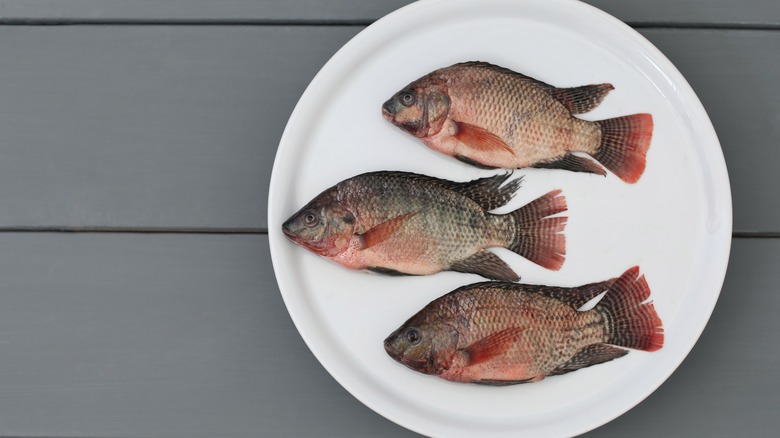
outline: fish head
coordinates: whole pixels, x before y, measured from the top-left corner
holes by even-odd
[[[444,85],[432,81],[428,78],[424,78],[409,85],[395,94],[382,105],[383,117],[404,131],[417,137],[422,138],[437,134],[441,129],[448,116],[450,107],[450,99]]]
[[[444,321],[421,317],[419,313],[389,335],[384,342],[384,348],[388,355],[398,362],[413,370],[427,374],[438,375],[449,368],[455,355],[458,341],[458,331]]]
[[[331,189],[318,196],[285,221],[282,226],[282,230],[286,237],[295,243],[317,254],[327,257],[333,257],[347,250],[355,229],[355,216],[337,201],[335,190]]]

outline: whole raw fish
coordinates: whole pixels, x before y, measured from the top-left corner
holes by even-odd
[[[644,276],[637,278],[639,267],[634,267],[626,271],[620,278],[573,288],[524,285],[515,283],[485,282],[462,287],[432,302],[390,335],[384,342],[387,353],[397,361],[414,370],[453,381],[501,385],[540,381],[547,376],[563,374],[624,356],[629,352],[621,347],[650,351],[661,349],[664,339],[662,325],[652,303],[643,303],[651,294]],[[578,311],[581,306],[605,291],[605,295],[592,310]]]
[[[479,274],[487,278],[514,281],[519,279],[516,273],[496,255],[486,250],[490,247],[505,247],[548,269],[559,269],[564,261],[566,239],[562,233],[566,222],[566,217],[548,217],[566,210],[566,202],[559,190],[551,192],[504,216],[487,212],[505,205],[511,199],[520,183],[519,178],[501,186],[511,175],[498,175],[468,182],[455,182],[412,173],[383,171],[363,174],[341,182],[317,196],[283,224],[283,232],[289,239],[313,252],[350,268],[389,274],[427,275],[446,270]]]
[[[525,167],[552,168],[606,175],[605,171],[590,159],[572,154],[578,151],[589,155],[626,182],[635,183],[643,173],[653,130],[653,120],[651,114],[637,114],[592,122],[572,117],[595,109],[614,87],[610,84],[589,85],[571,88],[558,88],[505,68],[482,62],[465,62],[437,70],[413,82],[397,93],[382,105],[384,117],[403,130],[419,138],[429,147],[468,163],[482,167],[521,168]]]

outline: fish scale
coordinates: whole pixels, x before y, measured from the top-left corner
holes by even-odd
[[[561,157],[573,149],[592,154],[599,145],[601,133],[592,122],[586,122],[572,117],[565,107],[550,96],[536,81],[503,71],[477,65],[457,65],[439,73],[446,81],[450,94],[463,96],[453,108],[451,118],[479,126],[506,139],[507,144],[520,145],[517,153],[530,163],[548,160],[552,157]],[[577,143],[572,136],[575,131],[579,137]],[[483,87],[487,81],[495,86]]]
[[[283,233],[294,242],[348,268],[366,270],[388,274],[429,275],[445,270],[474,273],[493,279],[515,281],[520,278],[504,261],[486,249],[493,247],[505,247],[548,269],[559,269],[564,259],[566,238],[561,234],[567,218],[554,216],[566,210],[565,198],[557,191],[553,191],[506,215],[493,214],[488,211],[503,206],[512,198],[520,183],[519,179],[508,181],[510,174],[496,175],[468,182],[455,182],[407,172],[381,171],[359,175],[337,184],[316,197],[283,224]]]
[[[486,282],[462,287],[433,301],[393,332],[384,342],[385,349],[392,358],[411,369],[453,381],[500,385],[540,381],[547,376],[563,374],[618,358],[629,352],[622,347],[650,351],[659,350],[663,344],[663,326],[652,304],[644,301],[650,296],[649,286],[643,276],[638,276],[638,266],[628,270],[618,278],[573,288],[550,287],[499,282]],[[593,310],[578,311],[584,303],[607,291]]]
[[[635,184],[644,172],[647,152],[652,138],[653,119],[651,114],[643,113],[596,121],[584,120],[573,116],[596,108],[614,87],[607,83],[567,88],[558,88],[514,71],[488,63],[475,61],[457,64],[436,70],[407,85],[382,105],[383,117],[433,149],[478,167],[511,168],[537,167],[607,175],[597,162],[604,166],[626,182]],[[588,154],[596,161],[586,158],[581,154]]]

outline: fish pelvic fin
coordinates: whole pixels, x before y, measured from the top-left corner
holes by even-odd
[[[545,375],[539,375],[527,379],[517,380],[504,380],[488,379],[476,380],[471,383],[490,386],[508,386],[518,384],[538,382],[544,379]]]
[[[653,118],[651,114],[644,113],[598,121],[594,122],[600,126],[602,136],[600,145],[596,152],[591,155],[626,183],[636,183],[643,173],[646,166],[646,156],[651,142],[653,131]]]
[[[473,273],[489,279],[496,280],[514,282],[518,281],[520,278],[506,263],[495,254],[486,250],[481,250],[470,257],[455,263],[448,270],[466,273]]]
[[[570,360],[551,371],[548,375],[559,375],[568,373],[583,368],[610,361],[628,354],[628,350],[623,349],[601,343],[597,343],[585,347],[578,351]]]
[[[564,262],[566,241],[563,231],[568,217],[563,216],[549,217],[567,210],[566,200],[560,190],[555,190],[504,216],[510,219],[513,226],[509,226],[506,247],[510,250],[543,267],[554,270],[559,270]]]
[[[590,85],[568,88],[554,88],[549,91],[551,96],[560,102],[573,114],[579,114],[586,113],[598,107],[610,91],[614,90],[614,86],[608,83],[602,84]]]
[[[501,355],[511,348],[521,337],[524,329],[517,327],[510,327],[496,332],[471,344],[463,350],[467,359],[467,366],[476,365],[487,362]]]
[[[455,136],[460,142],[479,152],[484,153],[507,152],[514,156],[514,151],[503,139],[483,128],[470,124],[459,122],[456,123],[458,129]]]
[[[598,312],[603,316],[607,326],[608,336],[607,343],[628,348],[650,351],[655,351],[663,347],[664,337],[662,323],[651,302],[643,302],[649,298],[650,290],[644,276],[638,276],[639,268],[634,267],[629,269],[615,281],[593,310]]]

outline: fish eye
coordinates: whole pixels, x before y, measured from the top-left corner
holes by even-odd
[[[400,102],[405,106],[408,107],[414,104],[415,102],[415,96],[413,92],[411,91],[405,91],[399,98]]]
[[[314,212],[307,212],[303,218],[303,220],[304,224],[309,227],[313,227],[319,223],[319,219],[318,215]]]
[[[419,331],[417,329],[411,328],[406,333],[406,337],[409,342],[413,345],[415,345],[419,343],[421,338],[420,337]]]

